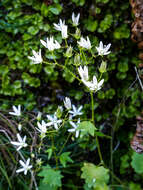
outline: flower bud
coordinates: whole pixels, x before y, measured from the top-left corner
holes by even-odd
[[[70,45],[67,49],[66,54],[65,52],[65,57],[70,58],[72,55],[72,51],[73,49]]]
[[[74,65],[79,66],[81,62],[80,57],[79,53],[78,55],[77,53],[74,58]]]
[[[75,33],[74,36],[77,40],[80,39],[81,35],[81,32],[79,28],[77,28]]]
[[[40,112],[38,112],[37,119],[39,122],[41,119],[42,113]]]
[[[65,96],[64,104],[65,108],[69,110],[71,109],[71,102],[70,98],[66,97]]]
[[[62,106],[58,106],[57,110],[56,111],[56,116],[59,118],[61,118],[63,110],[63,107]]]
[[[104,61],[103,60],[99,68],[99,72],[102,73],[106,72],[107,63]]]
[[[19,122],[18,126],[18,130],[21,131],[22,127],[22,126]]]

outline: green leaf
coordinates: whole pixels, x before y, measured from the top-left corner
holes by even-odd
[[[128,69],[128,65],[129,59],[128,58],[125,58],[121,59],[121,60],[118,64],[118,70],[121,72],[127,72],[129,68]]]
[[[39,32],[39,28],[38,28],[35,26],[30,26],[28,29],[28,33],[32,34],[30,35],[35,35]]]
[[[88,184],[88,187],[92,187],[102,189],[104,187],[105,187],[109,180],[109,175],[108,172],[110,171],[102,166],[97,166],[91,163],[84,163],[84,166],[81,168],[82,172],[81,178],[84,179],[86,184]]]
[[[123,24],[123,25],[115,29],[114,34],[114,38],[117,39],[129,38],[130,36],[130,30],[126,24]]]
[[[110,14],[106,14],[108,15],[105,15],[104,21],[103,19],[100,23],[100,27],[98,29],[99,34],[100,33],[104,32],[108,29],[109,29],[113,21],[113,16]]]
[[[40,186],[37,188],[40,190],[57,190],[58,187],[56,185],[55,187],[51,186],[48,184],[40,183]]]
[[[48,12],[49,12],[47,5],[44,3],[42,3],[41,10],[41,14],[46,17],[48,16]]]
[[[141,174],[143,173],[143,154],[139,154],[135,152],[134,152],[132,156],[132,160],[131,164],[134,169],[136,173]]]
[[[43,177],[42,183],[47,184],[51,187],[55,188],[56,187],[61,187],[61,180],[63,176],[61,175],[61,171],[55,170],[48,165],[43,167],[42,166],[42,170],[38,175],[38,176]]]
[[[65,167],[66,167],[67,162],[69,162],[73,163],[73,160],[69,157],[70,153],[71,152],[65,152],[61,154],[60,157],[60,161],[64,168]]]
[[[84,121],[80,123],[79,122],[79,127],[77,129],[81,131],[81,136],[83,136],[89,134],[92,136],[94,136],[96,128],[90,121]]]
[[[97,29],[98,23],[95,19],[94,21],[92,17],[84,20],[84,25],[87,30],[93,32]]]
[[[50,5],[48,8],[48,10],[52,12],[53,14],[58,15],[59,15],[62,10],[62,6],[60,4],[56,4],[54,5]]]
[[[49,161],[52,155],[52,151],[53,152],[52,148],[48,148],[50,149],[46,150],[46,153],[48,153],[48,159]]]

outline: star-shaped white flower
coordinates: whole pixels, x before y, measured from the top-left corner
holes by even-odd
[[[73,129],[68,129],[68,132],[75,132],[75,137],[77,138],[79,135],[79,130],[77,130],[78,124],[80,123],[80,119],[79,118],[76,124],[74,122],[70,121],[71,126],[72,124]]]
[[[46,42],[42,40],[40,40],[40,41],[44,47],[46,47],[49,51],[53,51],[55,49],[59,49],[61,47],[59,43],[55,40],[54,41],[53,37],[47,38],[47,41]]]
[[[37,64],[42,63],[43,60],[41,54],[41,50],[40,48],[39,52],[37,52],[34,50],[32,50],[33,56],[31,57],[32,56],[28,56],[29,59],[33,61],[32,62],[33,64]]]
[[[65,96],[64,104],[65,108],[69,110],[71,109],[71,102],[70,98],[66,97]]]
[[[38,122],[37,123],[38,128],[35,128],[41,133],[41,137],[44,138],[47,131],[47,128],[48,124],[43,120],[42,119],[42,123]]]
[[[17,137],[18,141],[17,142],[13,141],[9,142],[12,144],[18,146],[17,150],[18,152],[21,148],[26,147],[28,146],[26,142],[26,136],[24,136],[23,140],[19,133],[18,132]]]
[[[87,49],[91,49],[91,43],[88,37],[85,39],[82,37],[81,36],[80,41],[77,42],[79,45],[80,46]]]
[[[54,23],[54,27],[56,30],[61,31],[62,37],[64,39],[66,39],[68,36],[67,32],[67,28],[68,28],[66,24],[65,26],[65,20],[63,21],[60,19],[58,24]]]
[[[80,13],[79,12],[77,16],[76,17],[73,11],[72,15],[72,18],[73,26],[78,26],[79,22]]]
[[[18,109],[16,106],[12,106],[14,112],[9,112],[9,114],[16,116],[20,116],[21,114],[21,105],[18,105]]]
[[[111,45],[110,43],[107,45],[103,45],[102,41],[100,41],[99,46],[100,47],[96,47],[98,54],[98,55],[103,56],[103,55],[107,55],[112,51],[108,51]]]
[[[22,160],[19,160],[19,162],[21,165],[23,167],[17,170],[16,169],[16,173],[24,172],[24,175],[26,175],[29,169],[30,170],[32,167],[33,166],[28,164],[30,164],[30,158],[28,158],[25,164]]]
[[[91,81],[88,80],[88,67],[86,66],[85,65],[83,69],[81,66],[78,68],[78,71],[81,77],[82,82],[92,91],[96,91],[95,92],[101,89],[102,85],[103,85],[104,79],[102,79],[102,80],[98,82],[96,76],[93,76],[93,80]]]
[[[87,81],[88,81],[88,77],[89,79],[88,74],[88,67],[86,66],[85,65],[83,69],[81,66],[78,68],[78,71],[80,75],[82,80]]]
[[[93,76],[93,80],[91,81],[83,81],[83,82],[91,91],[95,91],[95,92],[101,89],[102,86],[104,82],[104,79],[102,79],[99,83],[97,80],[96,76]]]
[[[78,108],[75,107],[75,105],[72,105],[73,110],[68,112],[73,115],[71,116],[74,117],[78,115],[82,115],[83,113],[81,111],[83,107],[84,106],[81,106]]]
[[[52,126],[53,125],[56,130],[58,130],[58,126],[62,121],[60,118],[59,121],[55,114],[54,113],[54,116],[48,115],[47,116],[48,120],[50,120],[50,122],[46,124],[49,126]]]

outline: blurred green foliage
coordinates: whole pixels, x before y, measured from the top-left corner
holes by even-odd
[[[111,49],[112,53],[105,58],[107,65],[108,73],[104,73],[103,77],[106,81],[103,89],[97,93],[95,107],[96,113],[95,118],[97,125],[101,125],[101,127],[105,133],[109,134],[111,130],[106,129],[106,124],[116,125],[115,130],[118,134],[115,141],[120,141],[122,148],[130,149],[130,136],[135,130],[134,128],[136,115],[140,114],[143,97],[137,82],[134,82],[136,78],[134,66],[138,66],[140,62],[137,57],[138,52],[135,45],[130,41],[130,29],[132,20],[131,15],[131,11],[128,0],[123,1],[117,0],[110,1],[108,0],[97,0],[89,2],[84,0],[73,0],[69,1],[53,0],[44,0],[40,1],[36,0],[17,0],[13,1],[9,0],[1,0],[0,5],[0,80],[0,108],[5,109],[10,108],[12,104],[18,105],[19,104],[24,105],[26,109],[31,110],[37,107],[46,111],[52,110],[54,106],[60,102],[64,96],[69,96],[83,104],[85,113],[89,114],[90,111],[89,98],[84,90],[83,86],[79,87],[72,76],[69,76],[69,72],[60,70],[47,64],[39,65],[32,65],[27,57],[31,55],[32,49],[37,50],[42,47],[40,43],[40,39],[44,39],[54,33],[56,39],[60,42],[62,41],[61,36],[53,28],[53,23],[58,23],[59,18],[65,19],[67,24],[71,22],[70,18],[73,10],[76,13],[80,12],[80,26],[83,36],[88,35],[93,45],[96,47],[101,39],[105,44],[112,43]],[[121,157],[121,160],[114,159],[117,169],[118,174],[120,168],[120,173],[125,175],[125,170],[131,167],[129,156],[125,150],[121,151],[115,151],[115,157]],[[102,62],[91,60],[91,72],[95,72],[99,67]],[[137,159],[134,155],[132,163],[134,169],[137,173]],[[88,139],[81,147],[93,149],[93,144],[88,144]],[[45,52],[46,58],[52,63],[53,57],[49,53]],[[141,186],[130,181],[130,188],[133,189]],[[62,59],[59,49],[56,56],[58,60]],[[70,62],[73,62],[73,56],[69,60],[69,69],[70,67]],[[141,181],[135,179],[135,182]]]

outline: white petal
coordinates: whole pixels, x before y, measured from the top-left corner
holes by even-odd
[[[47,48],[47,43],[45,41],[41,40],[40,39],[41,44]]]
[[[75,137],[77,138],[79,135],[79,131],[77,129]]]
[[[17,109],[16,106],[12,106],[15,113],[16,111],[17,113]]]
[[[68,132],[74,132],[76,130],[74,129],[68,129]]]
[[[21,160],[19,160],[19,163],[24,167],[25,167],[25,163]]]
[[[11,141],[11,144],[18,146],[22,145],[20,144],[22,143],[18,142]]]
[[[21,142],[22,142],[22,139],[19,133],[18,132],[17,137],[18,141]]]
[[[103,49],[103,43],[104,42],[100,41],[99,48],[102,49]]]
[[[16,173],[19,173],[24,171],[26,169],[22,168],[17,170],[16,169]]]
[[[98,87],[102,86],[103,82],[104,84],[104,79],[103,79],[98,83]]]
[[[98,82],[96,76],[93,76],[93,82],[96,87]]]

